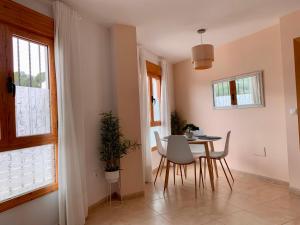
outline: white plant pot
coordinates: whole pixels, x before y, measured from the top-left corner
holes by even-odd
[[[118,169],[117,171],[109,172],[105,171],[105,177],[108,183],[114,183],[118,182],[120,174]]]

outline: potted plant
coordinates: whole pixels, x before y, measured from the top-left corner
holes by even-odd
[[[175,111],[171,113],[171,134],[174,135],[180,135],[184,134],[184,128],[186,125],[186,121],[180,118],[180,117],[176,111]]]
[[[193,136],[193,134],[192,130],[193,131],[199,130],[199,127],[198,127],[193,124],[186,124],[185,128],[184,126],[185,134],[188,138],[192,138]]]
[[[102,113],[101,124],[101,143],[100,152],[101,160],[105,162],[105,178],[109,183],[113,183],[118,181],[120,175],[119,170],[120,172],[120,159],[127,154],[129,150],[138,148],[140,145],[135,142],[131,141],[125,138],[121,132],[119,122],[119,118],[111,112]]]

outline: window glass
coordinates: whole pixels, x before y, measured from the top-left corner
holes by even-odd
[[[14,73],[14,81],[16,85],[15,110],[16,114],[16,137],[37,135],[50,133],[50,94],[48,78],[48,50],[46,46],[31,42],[17,37],[13,37],[13,51]]]
[[[154,121],[159,121],[161,120],[160,115],[160,87],[159,80],[152,78],[153,97],[152,100],[153,107]]]
[[[224,81],[226,82],[222,82],[214,84],[213,83],[214,95],[214,103],[216,107],[226,107],[231,106],[231,102],[230,91],[229,81]]]
[[[238,105],[253,105],[260,104],[260,92],[259,83],[257,79],[257,76],[251,76],[253,77],[249,77],[241,78],[236,80],[237,92],[237,99]]]
[[[10,151],[0,152],[0,202],[4,201],[46,186],[55,182],[55,149],[54,145],[50,144],[51,145],[46,145],[29,148],[21,149]]]
[[[262,71],[258,71],[260,72],[256,72],[235,77],[232,77],[226,80],[218,81],[214,81],[212,85],[213,85],[213,98],[214,96],[213,102],[215,108],[246,107],[252,107],[263,106],[264,104],[262,80]]]
[[[161,133],[161,126],[152,126],[154,127],[150,127],[150,135],[149,133],[150,137],[150,147],[152,148],[156,146],[157,145],[154,133],[156,130],[160,135]]]

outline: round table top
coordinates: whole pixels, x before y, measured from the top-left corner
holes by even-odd
[[[185,136],[189,144],[204,144],[209,142],[213,142],[221,139],[223,138],[216,136],[208,136],[204,135],[192,137],[193,138],[189,138],[184,135],[182,136]],[[162,139],[162,140],[167,142],[169,137],[170,136],[167,136]]]

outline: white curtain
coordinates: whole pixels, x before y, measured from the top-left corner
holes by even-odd
[[[138,49],[139,61],[139,90],[140,108],[140,112],[141,134],[141,141],[143,154],[144,176],[144,181],[147,182],[152,182],[152,155],[150,147],[150,123],[149,125],[150,117],[149,112],[150,110],[148,94],[148,81],[147,76],[146,61],[142,47]]]
[[[170,87],[171,89],[170,82],[170,74],[168,70],[168,66],[166,60],[162,59],[161,61],[162,73],[161,93],[161,121],[162,123],[161,128],[161,132],[162,138],[171,134],[171,123],[170,116],[171,112],[170,105]]]
[[[79,36],[78,27],[79,17],[76,12],[60,1],[53,2],[55,25],[55,57],[57,84],[58,104],[58,117],[59,121],[58,134],[59,138],[58,142],[59,156],[58,174],[59,186],[59,225],[81,225],[85,224],[85,220],[88,208],[87,203],[87,198],[85,174],[84,140],[84,136],[82,133],[84,129],[83,118],[81,108],[82,105],[80,87],[80,79],[81,75],[79,55]]]
[[[249,88],[252,99],[250,100],[252,100],[251,104],[258,104],[262,103],[260,101],[260,88],[259,84],[260,84],[257,76],[253,76],[248,78],[250,80],[249,84]]]

